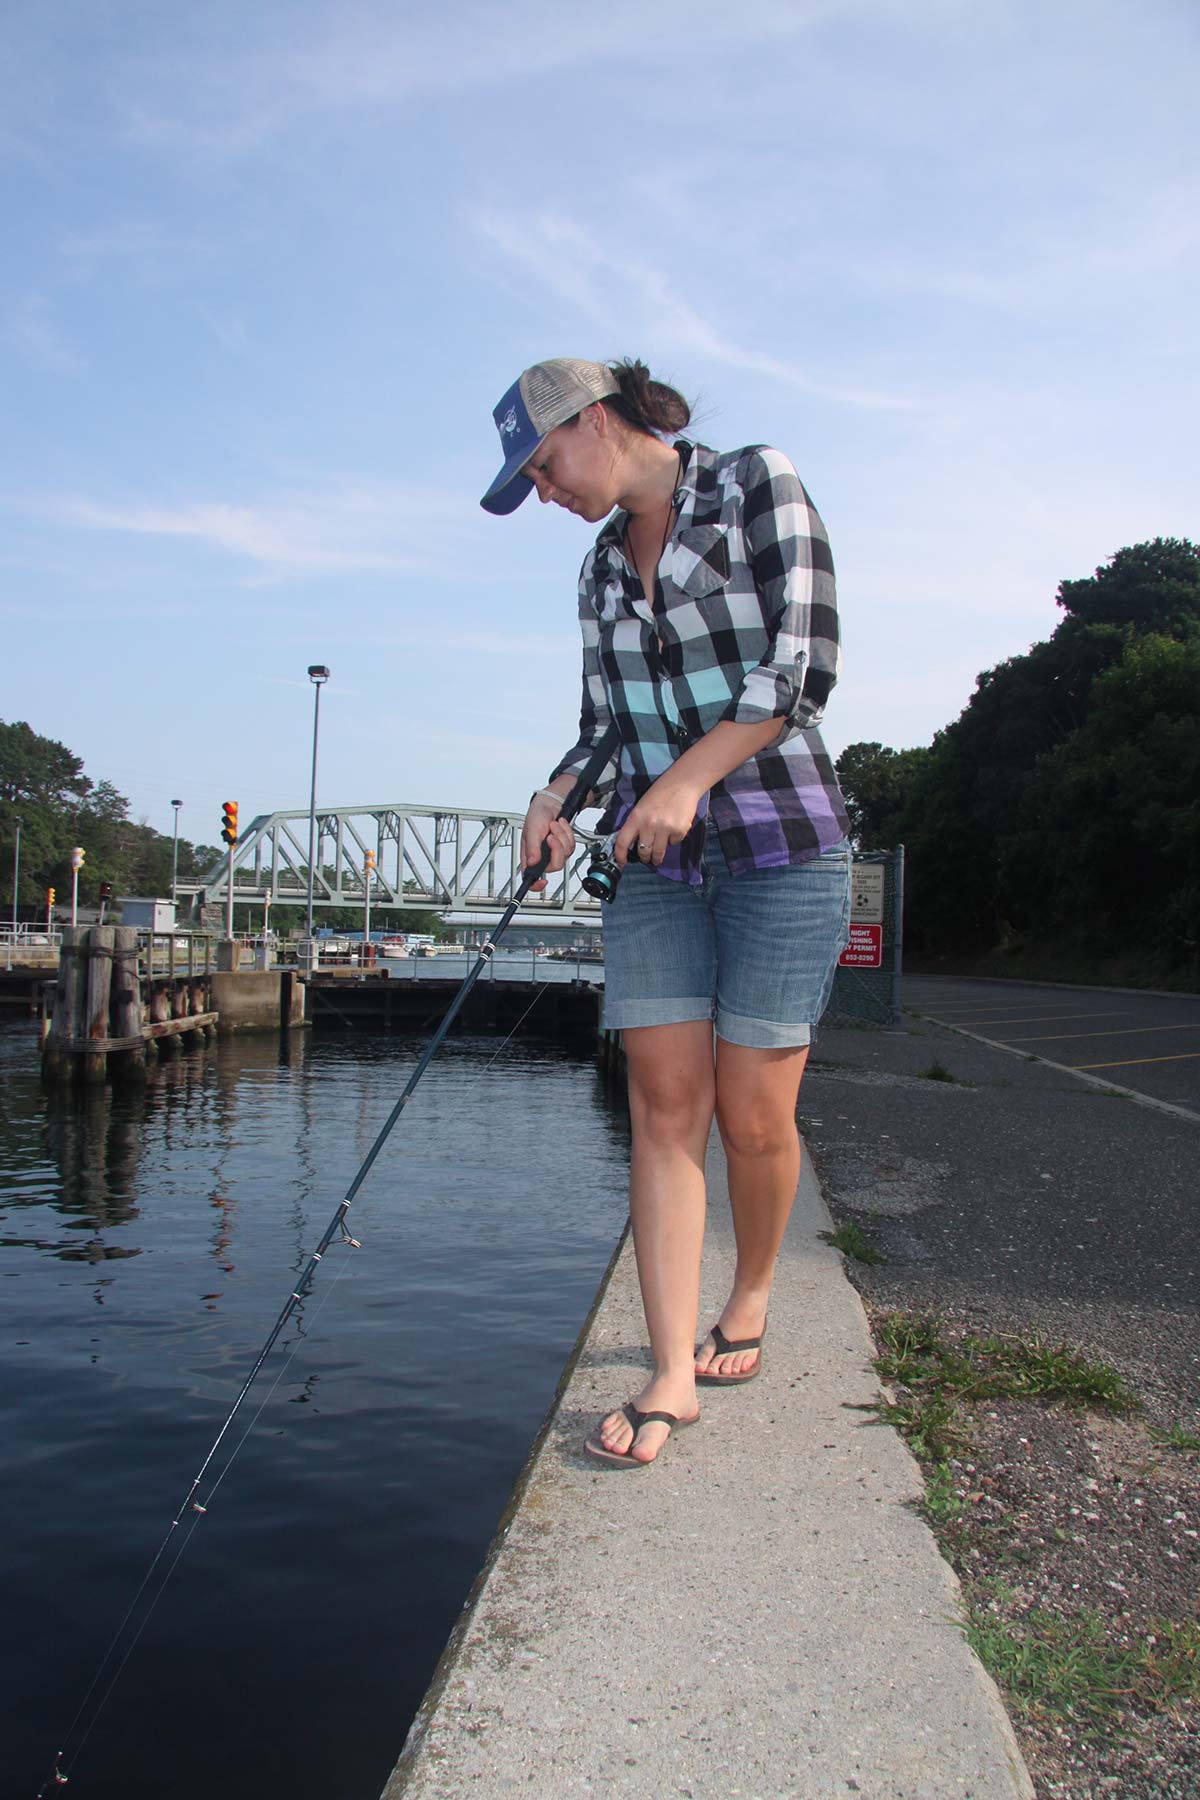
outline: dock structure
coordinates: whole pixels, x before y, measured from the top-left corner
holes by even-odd
[[[86,1085],[142,1078],[148,1060],[236,1029],[275,1029],[304,1021],[304,995],[294,971],[244,972],[222,969],[210,938],[171,935],[165,940],[126,926],[64,927],[52,1009],[44,1016],[43,1073],[52,1084],[69,1085],[78,1079]]]

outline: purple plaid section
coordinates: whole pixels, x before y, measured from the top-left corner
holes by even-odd
[[[583,689],[579,739],[551,775],[578,770],[613,721],[622,739],[619,760],[597,787],[597,797],[608,802],[601,830],[616,829],[636,801],[681,752],[721,721],[754,722],[777,716],[785,727],[782,739],[743,763],[710,792],[707,809],[731,873],[796,863],[823,853],[848,833],[848,823],[833,766],[816,728],[840,665],[833,561],[822,522],[789,460],[773,448],[753,447],[726,454],[679,440],[681,469],[675,526],[660,562],[653,596],[648,597],[621,549],[627,516],[620,512],[603,528],[580,573],[579,610],[583,641]],[[662,865],[662,874],[699,885],[704,816]]]

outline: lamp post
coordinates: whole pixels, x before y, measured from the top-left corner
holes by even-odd
[[[174,905],[177,900],[177,874],[179,813],[183,803],[181,799],[173,799],[170,803],[174,810],[173,858],[172,863],[171,898]]]
[[[309,947],[309,965],[312,966],[313,919],[316,840],[316,793],[319,723],[319,701],[321,686],[331,677],[329,668],[322,665],[309,665],[307,673],[314,686],[314,719],[310,805],[306,934]]]
[[[18,907],[20,844],[21,826],[22,822],[20,817],[15,817],[16,832],[14,852],[13,879],[12,922],[14,945],[16,940],[18,931]]]

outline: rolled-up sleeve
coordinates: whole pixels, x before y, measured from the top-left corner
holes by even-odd
[[[722,717],[736,723],[755,723],[777,716],[797,730],[818,724],[840,668],[839,632],[833,559],[823,524],[789,459],[776,449],[764,448],[748,452],[744,475],[743,531],[770,646],[757,665],[747,672]]]

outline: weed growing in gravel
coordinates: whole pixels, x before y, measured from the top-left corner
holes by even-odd
[[[967,1638],[987,1669],[1006,1689],[1016,1708],[1025,1715],[1066,1722],[1101,1737],[1120,1724],[1131,1703],[1150,1709],[1169,1710],[1200,1697],[1200,1625],[1155,1621],[1146,1635],[1128,1649],[1112,1645],[1105,1621],[1093,1611],[1071,1619],[1036,1608],[1016,1617],[1005,1617],[1015,1598],[1003,1582],[978,1583],[965,1596]]]
[[[958,1079],[939,1061],[935,1059],[926,1069],[921,1072],[923,1077],[932,1081],[951,1083],[957,1083]]]
[[[1161,1428],[1152,1425],[1148,1427],[1149,1434],[1155,1441],[1167,1447],[1187,1451],[1200,1450],[1200,1435],[1190,1432],[1179,1426]]]
[[[863,1264],[881,1264],[887,1259],[870,1244],[856,1223],[846,1222],[833,1231],[822,1231],[817,1234],[820,1239]]]
[[[897,1313],[884,1316],[876,1326],[883,1353],[874,1362],[880,1377],[917,1393],[938,1393],[970,1400],[1009,1398],[1055,1400],[1122,1413],[1138,1410],[1139,1402],[1128,1392],[1118,1372],[1107,1364],[1092,1362],[1064,1344],[1053,1348],[1038,1336],[1028,1341],[994,1335],[983,1337],[971,1334],[955,1340],[945,1335],[939,1321]]]
[[[893,1426],[904,1436],[916,1456],[924,1461],[942,1465],[951,1457],[970,1448],[970,1442],[959,1416],[951,1402],[941,1397],[915,1396],[910,1400],[869,1402],[853,1409],[874,1414],[873,1423]]]

